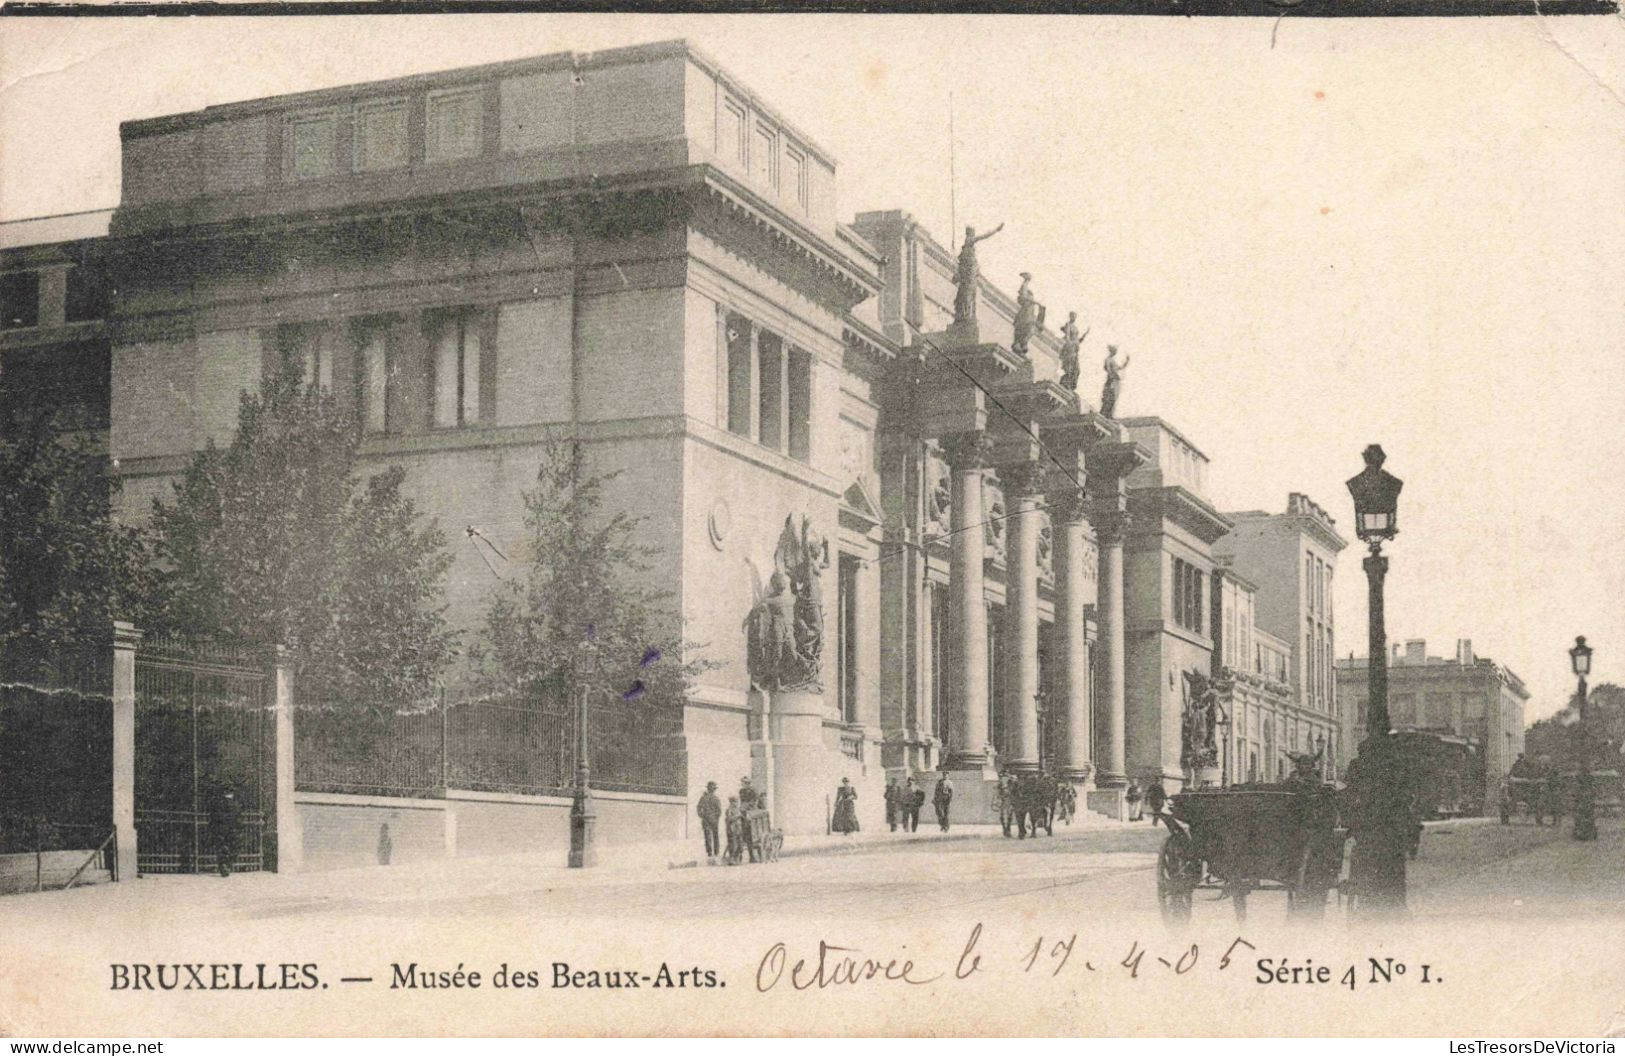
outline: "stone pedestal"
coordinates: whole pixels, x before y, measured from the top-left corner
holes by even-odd
[[[991,766],[976,768],[954,769],[947,772],[954,788],[954,796],[950,810],[950,825],[993,824],[998,823],[997,790],[998,775]],[[927,800],[921,812],[921,828],[936,824],[935,808],[932,797],[936,784],[935,775],[929,775],[926,784]]]
[[[788,834],[816,834],[826,832],[826,796],[833,792],[824,737],[825,701],[822,693],[802,689],[782,690],[767,694],[766,722],[767,734],[761,761],[763,772],[757,775],[757,753],[753,747],[753,783],[769,792],[774,825]]]

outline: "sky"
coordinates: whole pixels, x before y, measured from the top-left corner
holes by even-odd
[[[837,157],[841,215],[891,207],[913,211],[945,244],[956,225],[1007,226],[979,250],[985,275],[1012,292],[1024,270],[1053,317],[1074,308],[1091,328],[1085,362],[1097,362],[1109,340],[1132,357],[1118,413],[1167,418],[1211,458],[1211,497],[1220,510],[1284,510],[1288,491],[1303,491],[1329,510],[1352,541],[1352,508],[1343,482],[1361,469],[1360,450],[1377,441],[1405,486],[1387,584],[1387,624],[1391,639],[1427,638],[1432,654],[1450,656],[1459,637],[1527,681],[1530,719],[1561,709],[1574,686],[1567,651],[1579,633],[1595,648],[1593,681],[1625,681],[1625,23],[1616,17],[1369,20],[890,16],[488,16],[8,20],[0,48],[0,221],[114,206],[119,196],[118,122],[232,101],[532,55],[688,37]],[[1366,600],[1358,543],[1339,561],[1335,610],[1340,655],[1365,652]]]

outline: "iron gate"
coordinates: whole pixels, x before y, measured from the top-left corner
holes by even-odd
[[[216,871],[228,843],[233,851],[233,868],[240,871],[274,870],[274,723],[270,708],[271,679],[243,647],[171,637],[145,640],[136,653],[135,794],[138,864],[141,873],[190,873]]]

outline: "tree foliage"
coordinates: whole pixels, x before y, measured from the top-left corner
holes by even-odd
[[[708,665],[687,658],[673,593],[653,585],[655,550],[636,541],[640,519],[604,509],[604,486],[614,474],[595,474],[586,467],[580,443],[559,440],[545,447],[534,489],[524,494],[525,532],[520,574],[505,581],[489,605],[477,658],[485,686],[492,691],[563,692],[568,700],[582,686],[643,706],[680,706],[688,681]]]
[[[117,484],[107,471],[107,460],[90,434],[44,399],[32,409],[9,399],[0,408],[0,666],[8,679],[33,679],[77,650],[107,644],[113,618],[138,619],[144,615],[153,584],[141,536],[113,519],[110,506]]]
[[[1565,710],[1531,724],[1526,731],[1524,753],[1529,759],[1538,760],[1543,756],[1563,772],[1577,771],[1586,746],[1584,731],[1590,732],[1591,769],[1621,769],[1620,747],[1625,744],[1625,687],[1610,683],[1601,683],[1589,689],[1587,696],[1586,721],[1580,724],[1577,693]]]
[[[237,433],[225,449],[210,445],[195,455],[169,502],[155,505],[156,552],[166,571],[162,622],[168,629],[257,643],[281,643],[290,650],[307,691],[301,698],[394,710],[431,699],[436,678],[454,654],[455,636],[446,626],[441,588],[450,561],[443,534],[433,522],[426,524],[402,490],[404,471],[393,466],[363,481],[357,469],[360,436],[355,421],[326,393],[305,384],[296,358],[268,371],[258,393],[242,395]]]

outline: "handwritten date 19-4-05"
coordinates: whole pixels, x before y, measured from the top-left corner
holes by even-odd
[[[974,925],[955,963],[928,967],[901,953],[868,953],[858,946],[838,945],[820,939],[815,955],[793,958],[785,942],[774,943],[759,961],[755,979],[757,991],[765,993],[785,984],[796,990],[842,988],[871,983],[933,984],[943,980],[964,981],[993,968],[1025,974],[1041,971],[1056,977],[1070,963],[1087,972],[1097,972],[1096,963],[1080,955],[1074,959],[1079,934],[1036,936],[1001,952],[983,946],[983,925]],[[1185,975],[1200,963],[1200,949],[1194,943],[1147,958],[1147,948],[1135,941],[1119,961],[1115,954],[1100,963],[1137,979],[1160,966],[1172,975]],[[1228,969],[1237,950],[1256,948],[1238,936],[1218,959],[1216,970]]]

